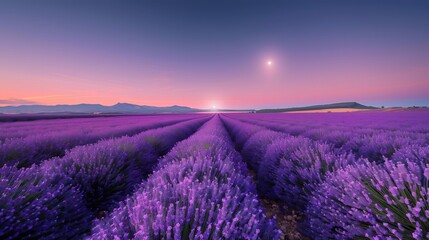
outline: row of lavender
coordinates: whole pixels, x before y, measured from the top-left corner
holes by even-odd
[[[105,117],[83,118],[51,119],[42,119],[35,121],[3,123],[0,123],[0,127],[2,130],[0,133],[0,141],[4,141],[7,139],[23,137],[42,134],[45,132],[55,132],[59,133],[62,132],[66,133],[72,129],[69,128],[75,128],[75,131],[80,131],[85,133],[95,131],[99,128],[104,128],[109,127],[113,129],[125,125],[130,125],[147,121],[165,120],[167,119],[172,120],[189,119],[200,116],[196,114],[166,114],[164,115],[153,115],[115,116]]]
[[[18,122],[29,121],[44,120],[49,119],[53,120],[58,119],[79,118],[88,118],[109,117],[122,116],[122,114],[0,114],[0,123],[3,122]]]
[[[279,239],[279,231],[275,230],[275,222],[266,218],[258,201],[255,189],[248,175],[247,168],[240,156],[235,150],[224,127],[219,118],[215,117],[188,139],[177,144],[160,162],[156,170],[146,181],[142,183],[138,190],[125,201],[106,218],[99,220],[93,228],[89,239]]]
[[[131,137],[127,136],[100,141],[94,144],[77,147],[68,152],[65,156],[44,161],[38,166],[34,165],[28,168],[17,169],[13,166],[5,166],[0,169],[0,227],[0,239],[67,239],[80,238],[90,231],[91,221],[97,217],[101,217],[112,209],[129,194],[133,192],[135,186],[148,176],[156,165],[158,157],[164,155],[174,146],[176,142],[186,138],[196,131],[203,124],[212,116],[203,116],[172,125],[143,132]]]
[[[305,213],[306,219],[302,226],[302,232],[316,239],[337,239],[360,238],[383,239],[421,239],[429,237],[429,194],[428,190],[429,182],[429,149],[427,145],[420,146],[411,144],[394,153],[392,159],[383,161],[371,161],[365,158],[357,158],[351,153],[324,141],[319,141],[300,136],[293,136],[286,133],[273,131],[261,126],[262,121],[258,121],[259,125],[249,124],[224,115],[222,119],[245,159],[256,173],[258,185],[258,192],[261,196],[280,201]]]
[[[276,117],[277,121],[271,121],[272,115],[252,115],[251,117],[243,115],[235,115],[234,118],[244,121],[262,126],[273,130],[287,133],[296,136],[300,136],[307,137],[311,139],[330,143],[344,152],[352,152],[358,157],[362,157],[367,158],[372,161],[383,162],[385,157],[391,158],[396,151],[402,148],[407,147],[418,148],[418,146],[425,146],[429,144],[429,133],[423,129],[429,129],[427,122],[429,119],[429,111],[425,112],[418,112],[420,116],[413,112],[400,112],[402,117],[395,124],[389,125],[392,120],[391,117],[398,117],[398,112],[394,115],[388,112],[368,113],[344,113],[335,115],[329,114],[303,114],[309,119],[319,124],[307,125],[299,122],[299,117],[292,122],[290,114],[278,114]],[[368,122],[374,117],[373,127],[362,127],[360,121]],[[280,123],[282,115],[287,121],[287,123]],[[420,131],[415,132],[415,126],[419,126]],[[349,123],[345,125],[341,125],[341,123]],[[294,124],[300,124],[299,128]],[[411,118],[406,115],[411,114]],[[322,126],[318,125],[323,122]],[[379,129],[384,127],[386,129]]]
[[[0,124],[0,140],[3,136],[4,141],[0,143],[0,167],[4,165],[17,165],[18,168],[27,167],[46,159],[57,156],[63,156],[67,150],[77,146],[94,143],[100,140],[115,137],[119,137],[125,135],[133,135],[148,129],[170,125],[182,121],[194,118],[201,117],[196,115],[164,115],[162,116],[135,116],[121,117],[68,119],[52,120],[43,120],[31,122],[21,122]]]
[[[383,130],[399,131],[406,130],[410,132],[429,132],[429,127],[426,120],[429,118],[429,111],[424,109],[420,110],[386,111],[345,112],[335,113],[305,113],[283,114],[275,113],[253,114],[250,118],[248,114],[234,114],[234,116],[244,119],[248,118],[253,119],[257,119],[278,124],[297,127],[297,129],[305,130],[309,128],[323,128],[327,126],[334,125],[338,127],[354,128],[358,129],[363,128],[369,128]]]

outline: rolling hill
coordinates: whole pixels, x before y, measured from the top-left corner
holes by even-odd
[[[344,102],[340,103],[337,103],[320,105],[316,105],[301,107],[284,108],[274,109],[264,109],[258,110],[255,112],[260,113],[265,113],[284,112],[307,111],[316,110],[338,109],[368,109],[366,110],[374,109],[378,109],[375,107],[362,105],[362,104],[355,102]]]
[[[66,105],[33,105],[11,106],[0,107],[0,113],[17,114],[26,113],[30,114],[51,113],[62,113],[67,114],[71,113],[76,114],[78,113],[83,114],[93,114],[97,113],[108,114],[112,113],[119,114],[123,113],[132,114],[142,114],[165,113],[187,113],[198,112],[202,110],[176,105],[165,107],[159,107],[142,105],[138,105],[126,103],[118,103],[111,106],[106,106],[99,104],[88,104]]]

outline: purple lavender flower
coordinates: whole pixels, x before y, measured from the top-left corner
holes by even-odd
[[[429,210],[428,203],[429,195],[428,190],[429,182],[427,177],[414,162],[398,163],[387,161],[383,166],[368,162],[355,165],[351,165],[332,174],[313,195],[306,212],[309,219],[308,225],[314,237],[318,237],[322,239],[333,238],[337,239],[354,238],[371,238],[386,239],[391,238],[412,239],[422,239],[427,237],[429,232],[429,225],[425,213]],[[425,170],[429,168],[426,163]]]
[[[257,180],[258,193],[263,196],[273,199],[280,200],[278,196],[274,193],[274,187],[277,181],[276,175],[280,167],[280,163],[281,159],[290,159],[295,150],[302,146],[310,145],[310,140],[306,138],[298,137],[285,137],[273,141],[273,142],[266,147],[265,155],[262,158],[260,166],[257,172]]]
[[[274,172],[275,182],[273,189],[276,196],[285,202],[294,207],[301,210],[305,209],[309,197],[319,184],[323,182],[328,174],[333,172],[355,162],[353,155],[336,153],[333,147],[327,144],[310,141],[308,144],[302,145],[290,152],[285,152],[289,150],[285,145],[284,152],[280,153],[277,170]]]
[[[419,164],[429,164],[429,145],[424,146],[414,145],[409,145],[402,147],[400,150],[396,151],[392,158],[393,161],[407,163],[405,162],[410,161]]]
[[[3,166],[0,170],[0,227],[0,239],[46,239],[77,238],[89,230],[90,222],[92,214],[86,207],[81,194],[77,189],[68,184],[67,178],[61,175],[46,173],[35,167],[19,170],[13,167]]]
[[[269,130],[264,130],[256,133],[251,136],[246,142],[241,152],[243,157],[256,172],[258,170],[261,162],[264,162],[264,156],[267,148],[271,143],[277,139],[284,138],[288,137],[288,135],[282,133]]]

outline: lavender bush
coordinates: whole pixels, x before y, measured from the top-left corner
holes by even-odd
[[[353,155],[349,154],[342,154],[336,153],[331,145],[316,142],[312,142],[309,144],[300,146],[292,152],[282,152],[280,156],[278,167],[274,174],[275,180],[275,185],[273,189],[277,197],[281,199],[297,209],[301,210],[305,209],[309,197],[325,179],[326,175],[355,162],[356,161]]]
[[[288,135],[273,131],[269,130],[264,130],[256,133],[249,138],[246,142],[241,152],[243,157],[256,172],[259,168],[260,163],[264,161],[264,157],[266,150],[270,143],[278,139],[287,137]]]
[[[425,164],[423,171],[419,165],[409,161],[405,164],[388,161],[383,165],[378,165],[368,162],[349,166],[336,172],[329,177],[314,194],[306,213],[309,219],[309,227],[314,238],[325,239],[331,238],[338,239],[360,238],[381,239],[424,239],[429,237],[429,195],[428,191],[429,165]]]
[[[69,239],[76,238],[89,230],[90,220],[92,215],[85,205],[79,190],[68,184],[68,180],[62,176],[48,173],[34,167],[26,169],[19,170],[14,167],[5,166],[0,169],[0,239]]]
[[[410,161],[420,165],[429,164],[429,145],[423,146],[413,145],[409,145],[401,148],[400,150],[396,151],[392,158],[393,161],[407,163],[407,161]]]
[[[291,159],[292,155],[298,147],[310,145],[310,140],[306,138],[298,137],[286,137],[284,138],[276,139],[270,144],[266,148],[265,154],[262,158],[262,161],[259,168],[257,172],[257,183],[258,193],[262,196],[277,200],[280,200],[274,191],[274,186],[276,185],[277,181],[276,175],[280,167],[280,161],[283,159]]]

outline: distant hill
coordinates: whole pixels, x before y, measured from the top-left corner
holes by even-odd
[[[340,103],[335,103],[331,104],[317,105],[301,107],[284,108],[276,109],[264,109],[258,110],[255,112],[260,113],[267,113],[284,112],[303,111],[316,110],[337,109],[342,109],[340,108],[347,109],[377,109],[376,107],[368,106],[363,105],[356,102],[344,102]]]
[[[170,113],[186,113],[205,112],[209,112],[213,110],[201,109],[197,109],[184,106],[177,106],[177,105],[165,107],[161,107],[142,105],[138,105],[126,103],[118,103],[111,106],[107,106],[99,104],[87,104],[65,105],[32,105],[8,106],[0,107],[0,114],[147,114]],[[342,103],[338,103],[330,104],[288,108],[272,109],[263,109],[255,111],[259,113],[306,111],[313,110],[336,109],[377,109],[377,108],[360,104],[356,102],[344,102]],[[218,110],[224,112],[254,112],[254,110],[239,110],[230,109],[226,110]]]
[[[165,113],[188,113],[197,112],[201,111],[201,110],[183,106],[177,106],[177,105],[166,107],[159,107],[142,105],[138,105],[126,103],[119,103],[112,106],[106,106],[99,104],[88,104],[66,105],[33,105],[11,106],[0,107],[0,113],[15,114],[20,114],[24,113],[31,114],[47,114],[45,113],[54,114],[71,114],[69,113],[78,114],[119,114],[123,113],[132,114],[142,114]]]

